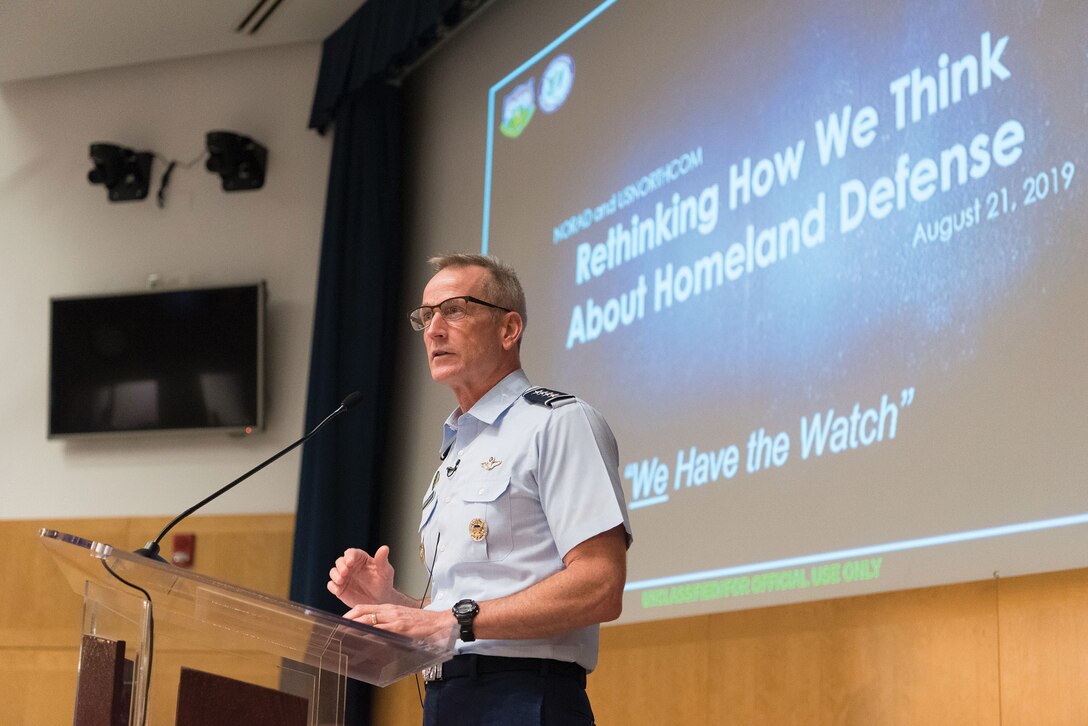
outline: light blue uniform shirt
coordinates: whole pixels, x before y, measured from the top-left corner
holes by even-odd
[[[602,415],[579,399],[558,400],[552,407],[527,401],[522,395],[532,386],[522,370],[509,374],[461,416],[454,411],[444,424],[443,461],[423,498],[420,531],[425,565],[433,570],[431,611],[449,609],[460,599],[489,600],[519,592],[562,569],[564,556],[577,545],[622,523],[630,539],[631,531],[619,474],[617,442]],[[456,645],[458,652],[576,661],[591,671],[598,661],[598,624],[540,640],[480,640]],[[562,621],[568,615],[557,609],[555,619]]]

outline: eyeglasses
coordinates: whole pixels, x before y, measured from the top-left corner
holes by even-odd
[[[459,296],[447,299],[436,305],[430,306],[424,305],[410,312],[408,318],[414,330],[421,331],[427,328],[433,320],[436,311],[440,312],[444,320],[448,322],[456,322],[465,318],[468,313],[468,303],[473,303],[506,312],[511,312],[511,310],[471,296]]]

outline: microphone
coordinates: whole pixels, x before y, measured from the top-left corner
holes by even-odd
[[[134,551],[135,554],[162,562],[167,561],[159,555],[161,541],[172,528],[190,515],[212,501],[302,444],[313,436],[330,421],[360,403],[363,397],[359,391],[354,391],[346,396],[338,407],[310,431],[296,441],[231,482],[184,511],[173,519],[158,535],[155,539],[148,542],[141,548]]]

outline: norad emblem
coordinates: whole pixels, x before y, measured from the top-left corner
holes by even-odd
[[[568,98],[574,81],[574,62],[570,55],[564,54],[553,59],[548,65],[542,76],[538,97],[538,105],[544,113],[552,113],[558,110]]]
[[[504,97],[502,109],[502,122],[500,126],[501,133],[510,138],[517,138],[525,129],[533,116],[535,109],[535,79],[531,78],[517,86],[508,94]]]

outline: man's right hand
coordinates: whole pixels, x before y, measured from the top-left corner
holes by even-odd
[[[371,556],[363,550],[354,548],[346,550],[342,556],[337,559],[329,574],[328,590],[343,602],[350,607],[366,603],[387,603],[396,602],[393,586],[394,578],[394,569],[389,562],[389,546],[383,545]]]

